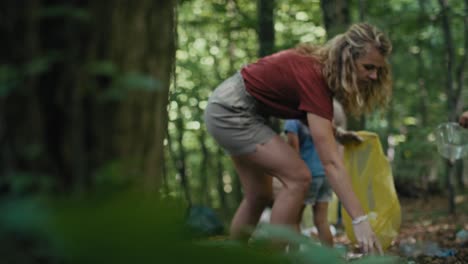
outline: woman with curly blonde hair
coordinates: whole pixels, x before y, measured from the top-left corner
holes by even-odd
[[[244,67],[217,87],[210,97],[205,113],[205,122],[208,131],[230,156],[243,186],[244,197],[231,223],[231,237],[237,239],[247,239],[255,227],[264,208],[272,202],[272,177],[276,177],[284,186],[275,198],[271,216],[271,223],[297,229],[297,224],[303,202],[311,181],[310,171],[298,154],[278,135],[266,124],[267,117],[272,116],[285,119],[300,119],[308,126],[329,183],[352,218],[355,235],[365,253],[373,251],[376,247],[381,253],[381,247],[351,186],[351,182],[339,153],[335,137],[342,141],[346,139],[359,140],[354,133],[345,131],[337,132],[332,125],[333,113],[333,97],[342,104],[346,112],[356,116],[384,106],[390,98],[391,90],[390,68],[386,60],[391,51],[391,43],[383,33],[373,26],[364,23],[353,25],[344,33],[334,38],[321,47],[303,45],[267,56]]]
[[[339,34],[322,46],[314,46],[302,44],[295,48],[299,53],[313,57],[323,64],[322,72],[334,96],[344,107],[347,113],[358,116],[364,113],[368,113],[377,107],[386,105],[391,97],[392,82],[390,72],[390,68],[386,60],[380,68],[374,68],[373,65],[357,64],[356,59],[367,53],[370,48],[375,48],[378,53],[385,57],[391,53],[392,47],[390,42],[386,36],[370,25],[366,24],[357,24],[352,26],[346,34]],[[369,80],[361,78],[357,75],[361,71],[365,73],[368,71],[373,71],[376,77]]]

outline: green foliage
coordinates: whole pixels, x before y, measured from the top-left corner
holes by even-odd
[[[125,189],[134,184],[134,178],[130,177],[131,176],[125,174],[125,169],[124,167],[125,163],[120,160],[113,160],[115,161],[110,161],[105,164],[96,170],[94,177],[94,184],[97,189],[108,191],[123,189]]]
[[[112,84],[101,96],[101,99],[114,101],[114,100],[118,101],[121,100],[131,92],[135,91],[150,92],[155,92],[159,91],[163,87],[160,81],[146,74],[135,72],[128,72],[114,77]]]
[[[237,242],[220,239],[210,239],[194,240],[185,224],[185,212],[183,204],[174,199],[161,199],[151,195],[144,195],[133,192],[118,192],[111,195],[96,195],[85,198],[55,197],[3,201],[0,205],[0,210],[9,213],[0,215],[0,249],[15,249],[11,251],[2,250],[2,259],[15,263],[31,263],[38,258],[47,263],[202,263],[317,263],[344,263],[344,260],[336,250],[321,247],[308,238],[299,235],[290,230],[272,226],[264,226],[259,231],[260,235],[247,247]],[[271,240],[288,241],[292,244],[302,244],[302,250],[295,252],[281,253],[272,249]],[[370,258],[378,263],[395,263],[393,258]],[[21,247],[20,244],[29,244],[27,248]]]

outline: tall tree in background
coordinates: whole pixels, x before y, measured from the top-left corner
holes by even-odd
[[[274,18],[275,0],[257,0],[257,8],[259,24],[258,28],[259,48],[259,57],[263,57],[270,54],[274,53],[275,41]]]
[[[350,11],[350,7],[349,0],[320,0],[323,16],[323,21],[327,34],[328,39],[332,38],[338,34],[344,33],[351,24]],[[364,129],[365,125],[365,117],[363,116],[357,119],[352,116],[348,116],[348,126],[350,130],[359,130]],[[359,11],[360,19],[364,19],[364,0],[359,0]]]
[[[276,3],[276,0],[257,0],[258,26],[258,30],[259,48],[258,53],[259,57],[263,57],[269,55],[273,53],[275,48],[275,38],[274,19],[274,15]],[[280,125],[280,121],[276,118],[270,117],[268,121],[271,125],[274,130],[279,133],[281,130]]]
[[[349,118],[350,128],[351,126],[353,130],[361,130],[365,129],[366,125],[366,116],[362,115],[357,120],[353,117],[349,117],[348,120]],[[359,22],[367,22],[365,21],[366,17],[366,0],[359,0]]]
[[[455,51],[456,48],[453,41],[452,26],[451,22],[452,12],[451,7],[447,0],[439,0],[439,3],[441,10],[440,14],[445,45],[446,71],[445,78],[446,83],[445,90],[447,97],[447,105],[448,121],[456,121],[457,111],[458,105],[461,105],[460,101],[464,78],[465,66],[467,58],[466,52],[462,57],[458,66],[456,64],[457,57]],[[449,161],[447,161],[447,174],[446,183],[449,194],[449,212],[453,214],[455,211],[455,191],[453,185],[453,175],[454,171],[453,164]],[[466,32],[468,12],[468,1],[465,1],[465,12],[464,16],[465,36],[465,49],[468,42]]]
[[[157,189],[160,185],[161,180],[162,168],[160,165],[164,163],[163,141],[166,135],[168,120],[167,107],[168,101],[170,73],[175,63],[175,24],[176,0],[165,0],[161,1],[148,1],[152,6],[147,11],[145,19],[151,21],[151,28],[156,32],[147,31],[146,38],[150,38],[149,50],[155,49],[156,51],[151,63],[156,79],[160,79],[161,87],[160,92],[156,94],[155,104],[149,107],[154,108],[155,113],[151,122],[155,123],[154,129],[149,131],[150,133],[154,132],[154,137],[155,145],[146,147],[151,149],[152,155],[148,156],[145,161],[147,169],[143,181],[145,184],[149,184],[149,188],[153,188]]]
[[[467,69],[466,71],[466,66],[468,59],[468,6],[468,0],[465,0],[464,3],[463,26],[463,37],[464,35],[463,47],[464,53],[461,59],[459,66],[456,71],[456,79],[458,84],[458,88],[461,92],[466,82],[465,81],[467,77],[466,75]],[[457,185],[463,192],[465,189],[465,183],[463,179],[463,174],[466,161],[462,160],[457,163],[456,171]],[[456,107],[456,112],[461,114],[462,110],[464,103],[463,96],[460,96],[458,103]]]
[[[359,0],[359,20],[360,22],[364,22],[365,21],[366,13],[366,0]]]
[[[36,187],[40,179],[51,178],[57,183],[58,191],[84,191],[92,184],[94,176],[112,177],[118,174],[132,178],[153,191],[158,187],[162,158],[162,147],[167,117],[166,109],[169,83],[174,54],[174,0],[156,1],[145,0],[131,2],[125,1],[82,1],[66,4],[56,1],[1,2],[2,21],[0,31],[6,40],[1,44],[2,64],[0,124],[0,176],[6,178],[1,182],[10,182],[19,177],[29,177],[32,187]]]
[[[329,39],[340,33],[345,32],[349,25],[351,21],[350,16],[350,11],[349,0],[321,0],[320,2],[323,14],[323,22]]]

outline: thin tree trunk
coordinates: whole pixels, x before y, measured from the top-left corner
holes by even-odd
[[[359,21],[363,22],[365,21],[366,11],[366,0],[359,0]]]
[[[446,173],[447,175],[446,184],[448,192],[448,203],[449,213],[454,215],[456,213],[455,196],[455,190],[453,185],[454,171],[455,173],[454,167],[451,161],[447,160],[446,163]]]
[[[415,54],[417,62],[418,83],[419,87],[420,94],[418,110],[421,116],[421,127],[428,127],[428,107],[429,93],[427,89],[426,84],[425,76],[426,68],[424,64],[423,55],[423,47],[424,43],[419,37],[417,40],[417,46],[419,47],[419,51]],[[422,166],[422,167],[419,173],[419,178],[421,185],[424,189],[423,198],[427,199],[429,184],[428,186],[429,180],[428,181],[430,166]],[[419,10],[419,14],[418,21],[420,25],[424,25],[427,22],[425,18],[426,17],[425,2],[424,0],[418,0]]]
[[[176,167],[178,172],[181,179],[181,187],[184,192],[185,198],[190,208],[192,204],[191,191],[190,187],[190,183],[187,176],[186,162],[187,158],[186,157],[186,153],[183,145],[184,131],[184,127],[183,118],[181,117],[180,106],[178,108],[178,114],[179,118],[175,121],[178,134],[177,140],[178,142],[178,155],[176,161]]]
[[[162,190],[164,194],[165,195],[167,196],[168,195],[170,191],[169,190],[169,186],[167,174],[168,173],[167,166],[166,162],[163,162],[162,165]]]
[[[327,34],[327,38],[330,39],[337,35],[342,33],[346,31],[349,26],[351,22],[349,0],[320,0],[323,17],[323,21]],[[348,124],[348,128],[351,130],[360,130],[364,128],[366,123],[365,117],[357,118],[351,116],[347,116]],[[360,17],[364,15],[363,3],[360,2]]]
[[[233,188],[234,200],[236,204],[235,208],[242,201],[243,197],[242,187],[241,183],[236,171],[234,169],[231,171],[231,175],[233,175]]]
[[[276,0],[257,0],[257,8],[259,23],[258,27],[259,51],[259,57],[263,57],[270,54],[274,53],[275,41],[274,18],[274,12],[276,4],[275,5]]]
[[[446,57],[446,85],[445,89],[448,100],[447,101],[447,109],[449,117],[448,119],[451,121],[455,120],[455,107],[457,104],[455,96],[454,87],[453,75],[455,60],[455,52],[452,37],[452,32],[449,11],[450,13],[450,7],[447,0],[438,0],[441,8],[441,14],[442,28],[444,37]]]
[[[353,130],[365,130],[366,126],[366,116],[362,115],[356,120],[351,120],[351,126],[355,126]],[[366,12],[366,0],[359,0],[359,22],[365,22]],[[354,118],[355,119],[354,117],[349,117],[352,119]]]
[[[257,0],[257,10],[259,23],[258,24],[258,33],[259,45],[258,56],[261,57],[274,53],[275,41],[274,18],[274,12],[276,4],[276,0]],[[280,134],[281,131],[280,122],[277,118],[271,117],[268,120],[269,125],[271,126],[273,130]]]
[[[168,149],[173,162],[175,168],[180,178],[180,185],[182,192],[189,207],[192,205],[192,201],[191,197],[190,186],[187,176],[186,169],[186,155],[185,150],[182,144],[184,136],[184,125],[183,121],[181,117],[180,108],[178,108],[178,112],[179,118],[175,121],[176,128],[178,132],[177,139],[177,149],[174,145],[170,134],[167,132]]]
[[[456,70],[455,75],[457,82],[457,88],[455,92],[455,97],[457,101],[455,112],[459,114],[462,110],[464,102],[462,94],[466,76],[468,55],[468,52],[464,52],[464,53]],[[463,50],[468,51],[468,0],[464,0],[464,14],[463,21],[464,21],[463,25],[464,39]]]
[[[217,155],[217,184],[217,189],[220,202],[221,209],[223,213],[224,216],[226,216],[229,210],[226,197],[226,193],[224,190],[224,182],[223,180],[224,168],[222,160],[223,158],[223,150],[220,148],[218,148]]]
[[[211,196],[209,184],[208,170],[210,157],[210,153],[206,145],[206,134],[204,130],[200,130],[199,139],[200,145],[202,152],[201,151],[202,159],[199,173],[201,182],[200,186],[200,190],[202,195],[202,202],[208,206],[211,206],[212,202],[211,200]]]
[[[455,166],[455,175],[458,188],[459,191],[464,192],[466,188],[465,186],[464,177],[464,161],[462,160],[458,160]]]
[[[350,24],[351,20],[350,17],[349,0],[320,0],[323,16],[323,20],[327,34],[328,38],[332,38],[332,37],[345,31]]]
[[[464,17],[463,22],[464,20],[464,47],[463,47],[465,51],[460,63],[456,71],[456,75],[458,86],[457,85],[456,97],[458,100],[456,108],[456,114],[462,112],[464,103],[463,96],[460,96],[465,83],[466,66],[468,58],[468,42],[468,0],[464,0]],[[464,160],[461,160],[457,166],[456,176],[458,185],[463,192],[465,190],[464,173],[463,175]]]
[[[456,101],[453,80],[453,72],[455,60],[454,45],[453,45],[449,12],[450,7],[447,0],[438,0],[441,8],[441,13],[442,27],[444,35],[445,46],[446,54],[446,62],[447,66],[446,71],[446,87],[445,89],[447,97],[447,104],[448,120],[452,121],[455,120],[455,111]],[[455,195],[453,185],[453,174],[454,172],[453,167],[450,161],[447,161],[446,178],[446,186],[448,193],[449,202],[448,200],[449,208],[449,213],[454,214],[455,212],[455,204],[454,199]]]

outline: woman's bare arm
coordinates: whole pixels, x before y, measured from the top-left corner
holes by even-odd
[[[331,121],[314,114],[308,113],[307,117],[309,125],[309,129],[318,153],[323,165],[327,177],[333,189],[339,198],[345,208],[352,219],[365,214],[356,195],[352,189],[351,180],[346,170],[335,139]]]

